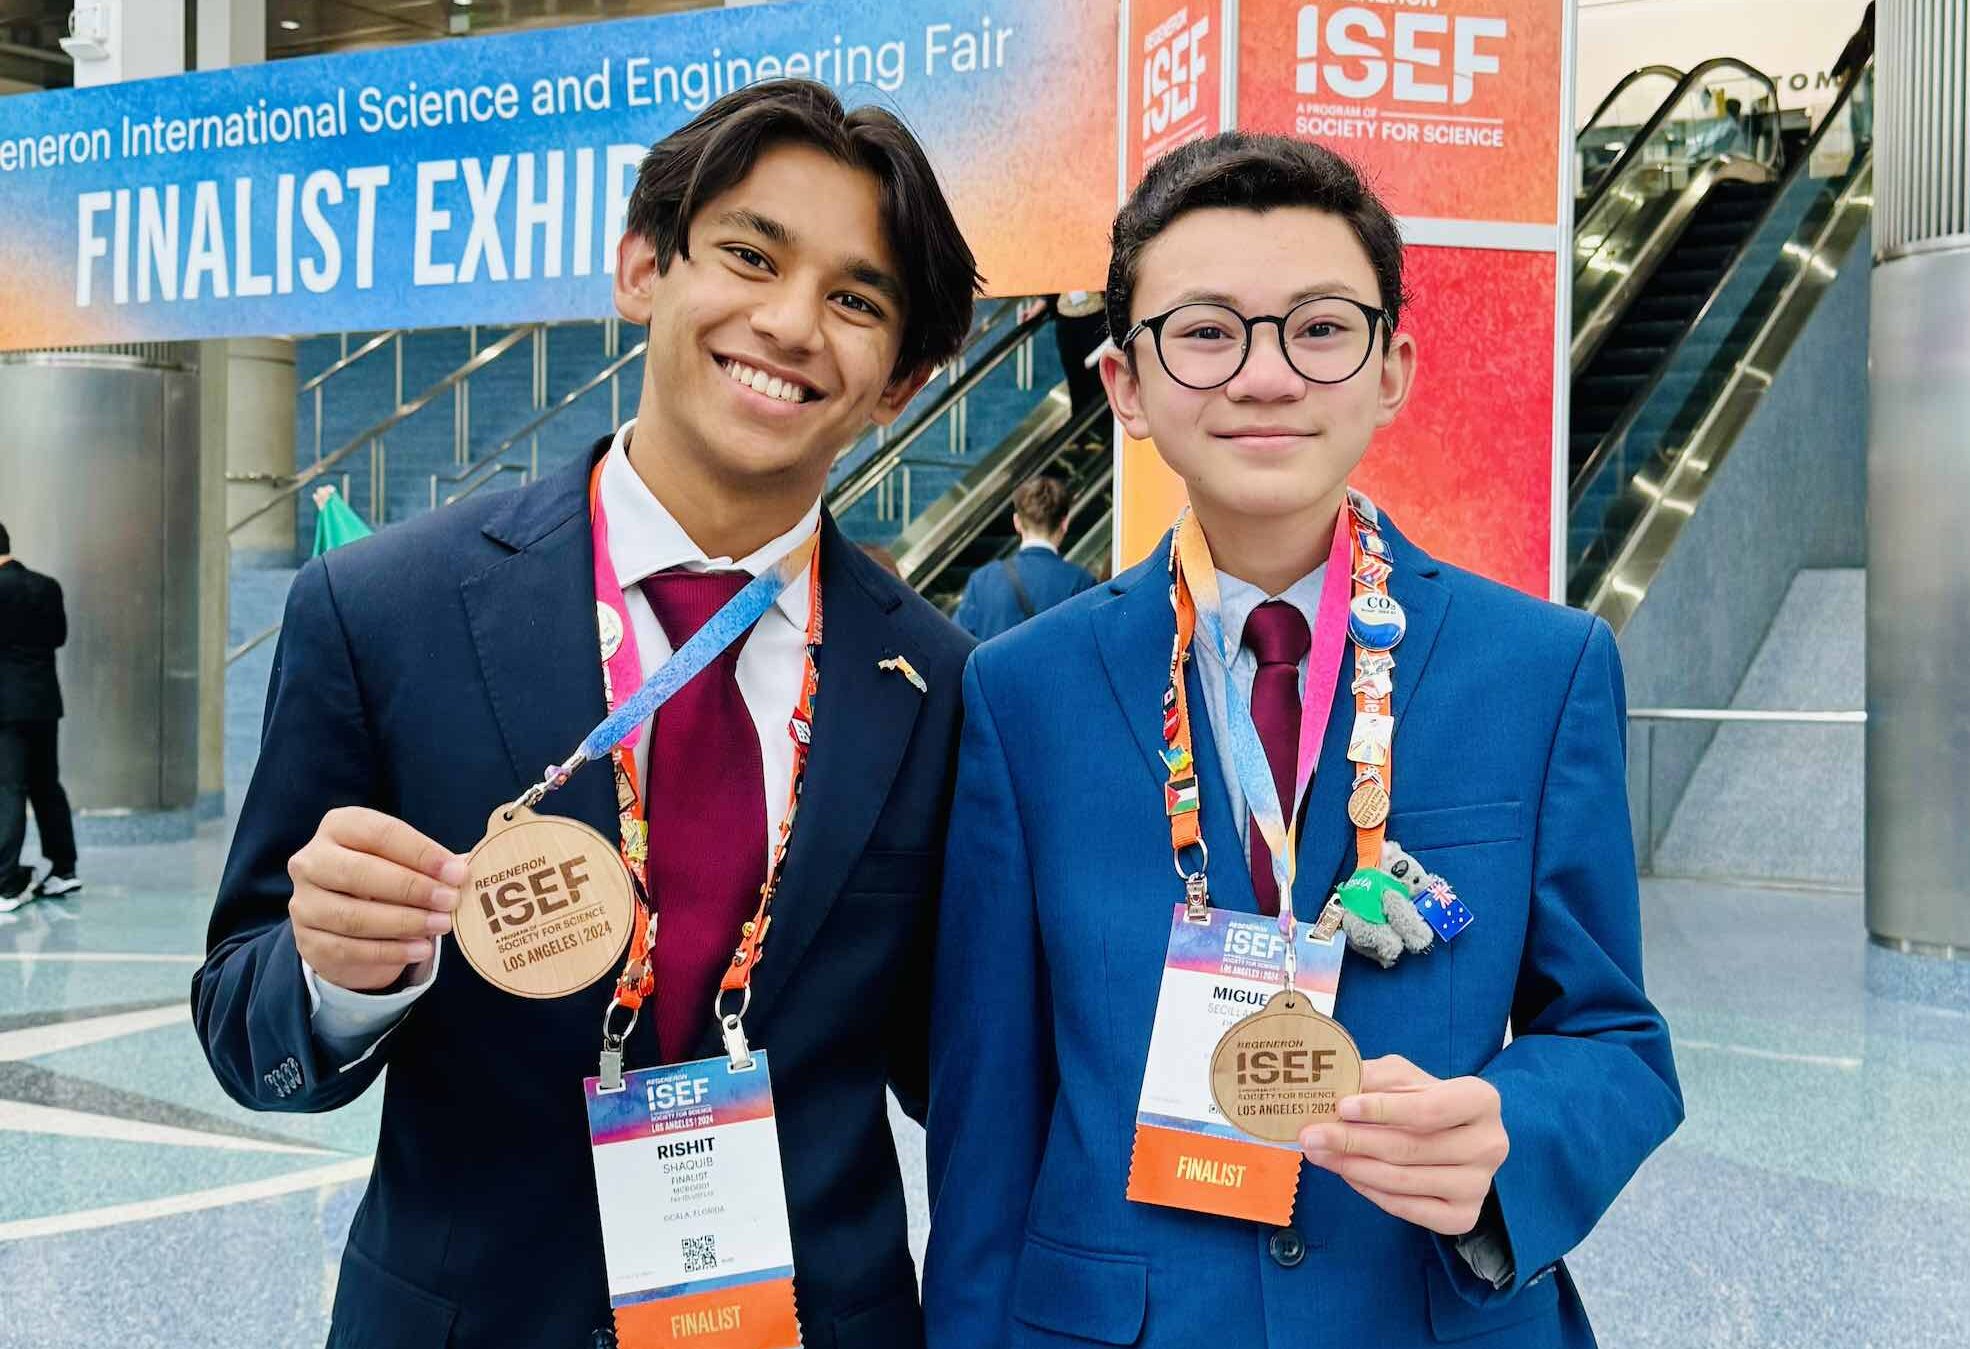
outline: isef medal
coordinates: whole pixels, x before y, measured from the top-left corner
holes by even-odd
[[[512,994],[535,999],[558,998],[585,988],[615,969],[629,941],[636,905],[630,878],[614,845],[590,827],[565,817],[540,815],[521,805],[508,805],[494,811],[485,836],[467,860],[467,877],[454,920],[455,941],[469,963],[487,981]]]
[[[1305,1126],[1337,1119],[1340,1099],[1359,1092],[1362,1064],[1357,1044],[1339,1023],[1315,1010],[1306,993],[1288,988],[1274,995],[1263,1009],[1235,1024],[1219,1041],[1211,1062],[1211,1094],[1224,1120],[1245,1133],[1270,1143],[1294,1143]]]

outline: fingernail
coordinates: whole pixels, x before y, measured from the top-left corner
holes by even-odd
[[[457,890],[449,888],[438,888],[432,892],[432,907],[445,913],[449,913],[455,910],[458,904],[459,894]]]
[[[418,962],[428,959],[432,952],[431,944],[426,941],[413,941],[406,944],[405,953],[409,961]]]
[[[452,924],[451,916],[447,913],[434,912],[428,915],[426,921],[427,931],[435,935],[441,935],[451,930]]]
[[[443,865],[439,874],[439,879],[452,886],[462,885],[467,876],[467,863],[465,858],[454,856]]]
[[[1310,1152],[1329,1152],[1333,1150],[1335,1141],[1334,1130],[1321,1126],[1312,1126],[1302,1132],[1301,1139],[1303,1149]]]
[[[1338,1113],[1340,1118],[1347,1121],[1362,1121],[1365,1117],[1365,1110],[1364,1103],[1359,1096],[1351,1096],[1342,1099],[1338,1107]]]

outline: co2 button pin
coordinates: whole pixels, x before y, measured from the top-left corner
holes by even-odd
[[[1283,1268],[1294,1268],[1302,1262],[1306,1253],[1306,1245],[1301,1235],[1292,1227],[1277,1229],[1269,1238],[1268,1245],[1270,1256]]]

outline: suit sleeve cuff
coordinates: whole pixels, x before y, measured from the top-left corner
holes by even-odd
[[[1468,1233],[1454,1240],[1456,1254],[1470,1270],[1494,1289],[1502,1290],[1510,1286],[1515,1277],[1515,1266],[1495,1188],[1484,1202],[1477,1225]]]
[[[428,963],[412,970],[393,989],[378,994],[346,990],[322,978],[303,958],[301,963],[310,1003],[310,1028],[313,1037],[327,1058],[344,1071],[367,1059],[413,1005],[435,982],[443,945],[438,942]]]

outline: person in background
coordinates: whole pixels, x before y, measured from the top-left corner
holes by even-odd
[[[66,642],[67,628],[61,586],[54,579],[31,570],[11,556],[11,536],[0,524],[0,911],[10,911],[34,898],[70,895],[83,888],[76,875],[77,855],[70,807],[58,775],[57,732],[63,708],[53,653]],[[28,805],[32,806],[50,871],[29,892],[34,873],[20,863]]]
[[[1070,504],[1069,489],[1060,479],[1039,475],[1023,484],[1013,495],[1013,526],[1022,543],[1016,555],[978,569],[968,580],[954,617],[958,625],[982,641],[1000,634],[1043,611],[1094,586],[1095,578],[1085,569],[1058,556]]]
[[[1055,296],[1053,329],[1064,375],[1069,387],[1072,411],[1077,415],[1094,403],[1106,403],[1105,395],[1098,370],[1090,360],[1108,339],[1103,292],[1071,291]]]

